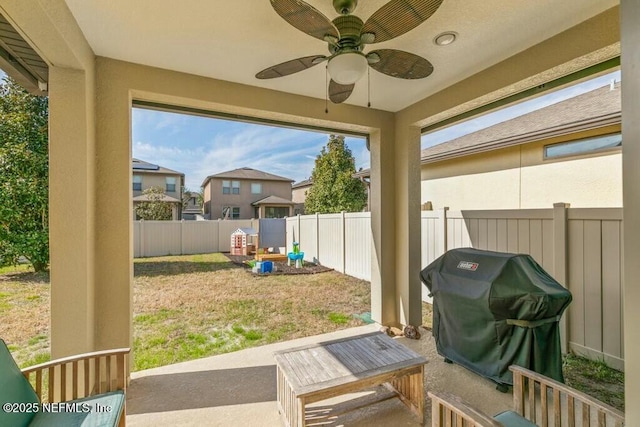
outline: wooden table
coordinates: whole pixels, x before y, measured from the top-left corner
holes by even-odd
[[[396,393],[396,396],[412,410],[422,425],[424,402],[423,375],[426,358],[409,349],[383,333],[377,332],[278,352],[274,354],[277,367],[277,393],[278,407],[286,425],[290,427],[306,425],[305,405],[348,393],[359,391],[383,384]]]

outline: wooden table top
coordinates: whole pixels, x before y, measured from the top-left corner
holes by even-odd
[[[337,340],[276,352],[274,356],[277,364],[287,379],[293,391],[299,396],[334,387],[374,377],[374,376],[422,365],[427,362],[426,358],[404,346],[385,334],[378,332]]]

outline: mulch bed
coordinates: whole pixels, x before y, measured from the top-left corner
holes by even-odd
[[[275,269],[270,273],[265,274],[281,275],[315,274],[330,271],[333,269],[324,266],[305,261],[303,266],[300,268],[295,268],[295,265],[290,266],[285,262],[273,262]],[[232,262],[245,268],[250,272],[251,272],[250,266],[244,262],[246,261],[255,259],[254,256],[234,255],[225,253],[225,256]]]

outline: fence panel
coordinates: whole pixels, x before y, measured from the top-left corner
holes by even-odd
[[[312,262],[318,262],[319,257],[318,252],[318,229],[317,225],[319,218],[315,215],[306,215],[304,216],[300,216],[299,229],[299,236],[300,250],[305,253],[304,260]]]
[[[186,221],[182,223],[182,254],[192,254],[205,253],[220,252],[218,237],[219,235],[219,221]]]
[[[149,256],[147,257],[170,255],[177,255],[181,254],[181,223],[178,221],[143,221],[141,224],[141,242],[143,249],[142,256]]]
[[[343,258],[344,250],[343,244],[344,240],[343,219],[342,214],[327,214],[319,216],[318,229],[318,249],[319,253],[318,258],[319,263],[323,265],[334,269],[341,272],[344,272]]]
[[[371,250],[373,246],[371,228],[370,213],[349,213],[345,214],[345,234],[344,238],[345,258],[345,274],[365,280],[371,281]]]
[[[594,359],[601,360],[618,369],[624,369],[623,350],[622,258],[622,209],[570,209],[568,215],[568,286],[574,298],[569,310],[569,347],[575,352]]]
[[[462,247],[473,247],[477,249],[529,254],[548,271],[553,275],[553,209],[532,209],[530,210],[462,211],[453,211],[447,212],[447,250]]]

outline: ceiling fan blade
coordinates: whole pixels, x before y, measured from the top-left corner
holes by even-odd
[[[322,55],[314,55],[311,56],[299,58],[269,67],[257,73],[255,77],[259,79],[268,79],[286,76],[309,68],[322,62],[328,58]]]
[[[350,96],[356,84],[342,85],[331,80],[329,84],[329,99],[334,103],[338,104],[343,102],[347,100]]]
[[[370,52],[367,57],[377,55],[380,60],[374,61],[370,61],[369,65],[377,71],[393,77],[405,79],[418,79],[428,77],[433,71],[433,66],[429,61],[422,57],[411,53],[394,49],[381,49]]]
[[[443,0],[391,0],[375,12],[366,22],[362,30],[362,34],[370,33],[374,34],[374,39],[372,43],[377,43],[389,40],[399,36],[413,29],[433,15],[443,2]]]
[[[271,0],[271,4],[275,11],[285,20],[299,30],[323,41],[327,35],[337,38],[339,38],[339,32],[329,19],[319,11],[307,3],[301,0]]]

